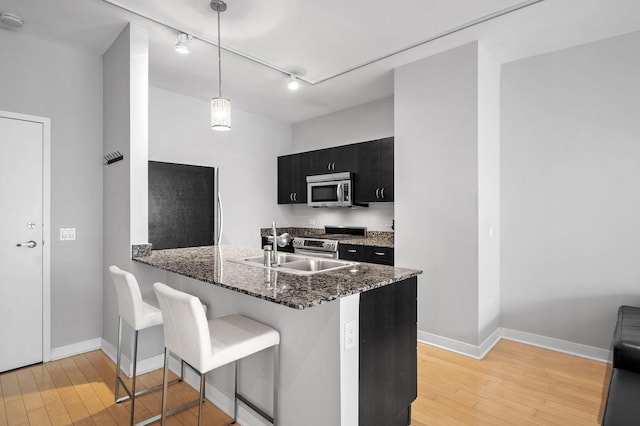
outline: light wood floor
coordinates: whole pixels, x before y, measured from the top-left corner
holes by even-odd
[[[608,385],[609,369],[605,364],[505,340],[503,340],[481,361],[425,345],[418,345],[418,399],[413,403],[413,426],[438,425],[599,425],[602,398]],[[129,403],[114,404],[113,398],[115,367],[112,361],[100,350],[57,361],[0,374],[0,425],[126,425],[129,419]],[[136,403],[136,422],[160,411],[160,391],[140,397]],[[169,406],[175,406],[197,397],[197,392],[184,383],[172,385]],[[204,413],[204,425],[224,425],[231,419],[208,401]],[[185,412],[169,417],[167,423],[171,425],[196,425],[197,406]],[[139,382],[143,387],[162,382],[161,369],[140,377]]]
[[[418,399],[413,403],[413,426],[436,425],[563,425],[599,425],[601,417],[601,403],[606,396],[611,369],[606,364],[502,339],[482,361],[423,345],[419,345],[418,360]]]

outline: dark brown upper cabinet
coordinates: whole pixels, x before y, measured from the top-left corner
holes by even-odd
[[[310,175],[314,175],[327,174],[341,172],[351,172],[354,166],[354,145],[344,145],[315,151],[311,151],[312,157],[312,167]]]
[[[394,137],[377,140],[288,155],[278,157],[278,204],[307,204],[306,176],[345,172],[353,172],[353,195],[355,204],[367,204],[371,202],[394,202]]]
[[[355,144],[355,157],[357,161],[354,171],[354,201],[358,203],[381,202],[394,202],[394,137],[372,141]]]
[[[278,204],[307,204],[307,198],[306,177],[312,165],[312,158],[311,153],[306,153],[292,154],[278,157]]]

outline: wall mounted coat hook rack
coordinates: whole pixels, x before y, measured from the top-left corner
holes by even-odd
[[[103,165],[107,165],[123,160],[123,154],[118,151],[117,151],[107,154],[103,157]]]

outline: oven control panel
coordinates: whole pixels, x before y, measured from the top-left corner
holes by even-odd
[[[313,250],[324,251],[337,251],[337,241],[319,239],[303,238],[294,238],[293,245],[296,248],[304,248]]]

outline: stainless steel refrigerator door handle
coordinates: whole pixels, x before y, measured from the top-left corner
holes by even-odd
[[[19,247],[23,247],[34,248],[38,245],[37,244],[35,241],[31,240],[25,243],[17,243],[16,246]]]

